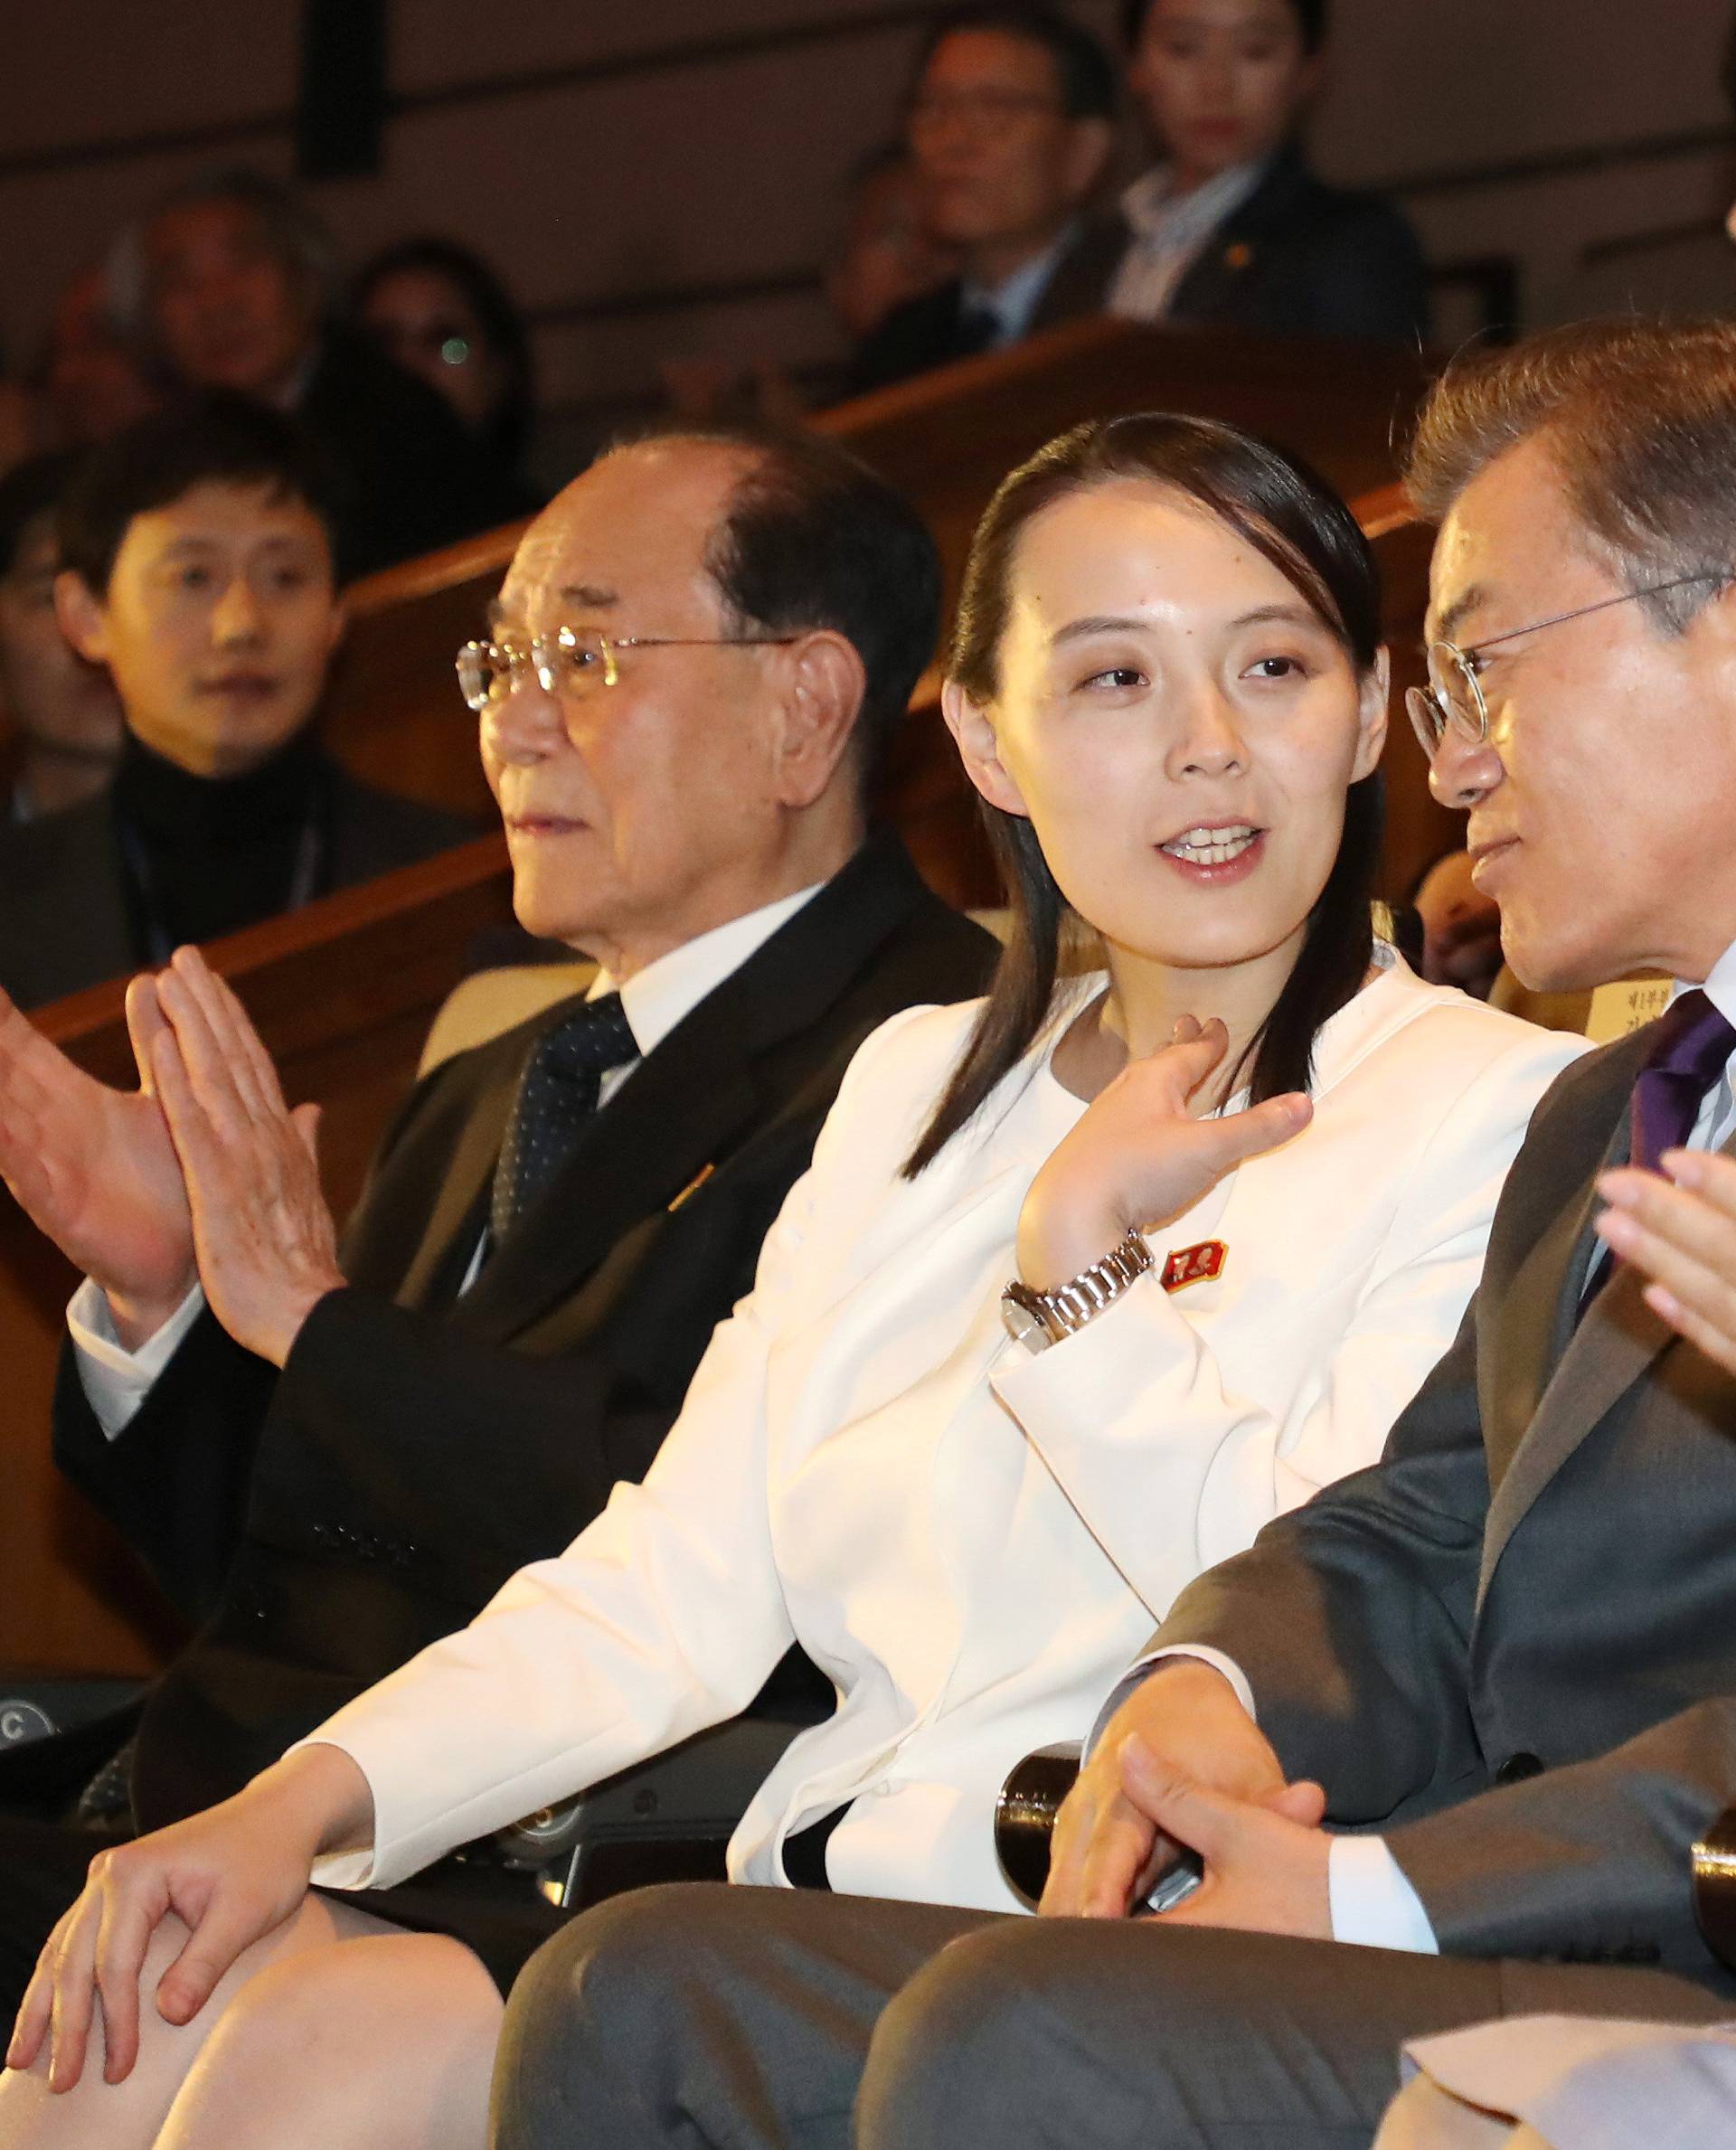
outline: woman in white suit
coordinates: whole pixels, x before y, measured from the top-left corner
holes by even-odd
[[[987,1002],[908,1013],[867,1041],[764,1251],[754,1292],[719,1329],[657,1462],[558,1559],[522,1571],[477,1620],[372,1690],[226,1805],[108,1856],[50,1945],[0,2089],[0,2145],[476,2145],[509,1952],[458,1931],[407,1933],[340,1892],[387,1889],[447,1852],[739,1712],[794,1640],[837,1682],[836,1714],[797,1739],[760,1790],[731,1844],[732,1877],[1014,1909],[992,1853],[993,1798],[1006,1768],[1034,1745],[1080,1736],[1180,1586],[1323,1483],[1367,1463],[1454,1331],[1476,1283],[1495,1196],[1537,1097],[1577,1047],[1418,979],[1370,931],[1387,680],[1373,561],[1343,504],[1278,452],[1203,420],[1152,416],[1080,427],[1006,480],[976,534],[944,704],[1007,870],[1015,928]],[[1063,979],[1062,940],[1078,925],[1099,937],[1104,970]],[[103,1994],[103,2064],[80,2071],[93,1978]]]

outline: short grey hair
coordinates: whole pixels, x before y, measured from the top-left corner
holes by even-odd
[[[1667,632],[1682,632],[1714,591],[1736,580],[1736,323],[1713,318],[1671,324],[1623,316],[1543,332],[1511,348],[1477,353],[1455,363],[1438,382],[1424,406],[1410,453],[1405,483],[1420,510],[1436,520],[1445,516],[1472,481],[1497,457],[1527,440],[1537,439],[1559,469],[1571,506],[1592,543],[1630,590],[1704,573],[1704,584],[1647,597],[1643,602],[1655,625]]]
[[[284,186],[260,174],[243,168],[226,168],[201,174],[165,193],[118,234],[104,261],[102,272],[106,310],[120,334],[142,351],[153,344],[146,240],[151,227],[160,216],[184,207],[213,203],[241,206],[256,219],[271,249],[312,294],[315,311],[323,317],[334,308],[339,284],[338,251],[323,221]]]

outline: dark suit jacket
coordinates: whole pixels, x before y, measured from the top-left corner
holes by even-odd
[[[1199,252],[1174,292],[1165,320],[1285,335],[1327,335],[1416,342],[1428,335],[1429,310],[1426,269],[1416,237],[1402,214],[1381,197],[1332,188],[1319,180],[1298,148],[1280,152],[1255,190],[1227,217]],[[1102,310],[1132,234],[1119,212],[1087,232],[1059,269],[1047,295],[1062,317]]]
[[[848,372],[844,393],[854,395],[892,384],[979,352],[982,346],[967,338],[961,325],[964,283],[956,278],[894,309],[862,343]],[[1052,271],[1032,317],[1028,333],[1033,334],[1073,318],[1102,310],[1103,294],[1127,238],[1125,230],[1094,224],[1084,226]]]
[[[339,567],[345,579],[383,568],[529,514],[537,504],[520,481],[468,430],[434,389],[396,363],[357,332],[335,324],[325,330],[311,375],[297,406],[297,416],[327,450],[342,482],[338,537]]]
[[[1164,1644],[1211,1642],[1233,1655],[1250,1677],[1260,1721],[1291,1775],[1322,1781],[1335,1825],[1381,1826],[1448,1953],[1657,1963],[1728,1993],[1736,1988],[1697,1935],[1690,1900],[1690,1844],[1736,1794],[1736,1383],[1650,1313],[1635,1271],[1619,1268],[1580,1313],[1599,1170],[1628,1154],[1627,1099],[1649,1039],[1642,1030],[1569,1068],[1541,1104],[1497,1209],[1481,1290],[1453,1347],[1394,1428],[1384,1459],[1266,1528],[1253,1548],[1191,1585],[1159,1633]]]
[[[128,972],[147,959],[130,911],[111,798],[108,794],[35,822],[0,828],[0,984],[20,1006],[32,1007]],[[362,785],[331,763],[326,768],[326,844],[318,894],[354,885],[468,840],[476,831],[463,819]]]
[[[95,1422],[68,1349],[55,1404],[56,1454],[66,1473],[118,1524],[199,1631],[146,1706],[134,1785],[140,1822],[149,1827],[224,1796],[336,1707],[434,1638],[467,1622],[519,1565],[561,1550],[602,1506],[615,1480],[642,1476],[673,1419],[714,1325],[750,1286],[760,1242],[809,1153],[851,1055],[868,1032],[904,1006],[980,991],[995,944],[926,891],[896,840],[879,837],[656,1047],[594,1120],[576,1152],[462,1298],[455,1297],[481,1231],[505,1117],[529,1049],[571,1002],[439,1067],[416,1088],[390,1133],[344,1242],[349,1287],[318,1303],[279,1375],[202,1317],[133,1420],[111,1444]]]

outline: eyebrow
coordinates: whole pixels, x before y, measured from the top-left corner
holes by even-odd
[[[1323,632],[1329,631],[1312,608],[1298,600],[1295,603],[1278,602],[1250,609],[1226,623],[1231,631],[1252,626],[1283,624],[1319,628]],[[1102,633],[1150,630],[1151,620],[1127,616],[1087,616],[1068,623],[1051,637],[1052,649]]]
[[[1482,584],[1473,584],[1460,593],[1429,627],[1426,623],[1425,631],[1429,640],[1453,640],[1465,621],[1489,601],[1489,592]]]

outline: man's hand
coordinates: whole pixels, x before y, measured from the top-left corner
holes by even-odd
[[[1128,1773],[1127,1759],[1142,1749],[1165,1783],[1180,1779],[1243,1802],[1269,1805],[1288,1788],[1277,1757],[1224,1676],[1202,1660],[1176,1657],[1164,1660],[1117,1710],[1056,1818],[1049,1876],[1040,1909],[1046,1915],[1120,1918],[1143,1903],[1159,1876],[1175,1860],[1177,1843],[1146,1803],[1146,1778]]]
[[[1203,1027],[1184,1017],[1172,1044],[1146,1058],[1130,1061],[1100,1093],[1036,1175],[1021,1211],[1016,1248],[1021,1277],[1036,1290],[1053,1289],[1104,1258],[1131,1229],[1167,1221],[1192,1208],[1221,1177],[1246,1159],[1286,1142],[1308,1123],[1312,1108],[1305,1095],[1288,1095],[1222,1118],[1192,1118],[1188,1102],[1220,1066],[1228,1046],[1227,1032],[1216,1019]]]
[[[26,1214],[108,1297],[122,1342],[136,1349],[175,1311],[196,1279],[192,1229],[181,1171],[154,1087],[152,1056],[162,1025],[149,981],[135,980],[127,996],[127,1018],[143,1087],[133,1094],[113,1090],[87,1075],[38,1033],[5,995],[0,992],[0,1174]]]
[[[1678,1149],[1664,1153],[1661,1175],[1629,1166],[1601,1174],[1597,1187],[1610,1206],[1597,1218],[1596,1230],[1616,1255],[1653,1278],[1643,1296],[1665,1322],[1725,1370],[1736,1374],[1736,1159],[1717,1153]]]
[[[244,1949],[293,1916],[306,1896],[313,1863],[319,1853],[365,1846],[373,1834],[372,1792],[359,1766],[341,1749],[321,1744],[296,1750],[221,1805],[93,1859],[86,1888],[46,1942],[22,2004],[6,2056],[6,2066],[21,2070],[33,2064],[46,2037],[51,2041],[51,2088],[70,2090],[83,2071],[95,2001],[100,2000],[106,2052],[105,2080],[118,2083],[132,2070],[138,2050],[141,1971],[154,1930],[171,1913],[190,1930],[187,1942],[157,1985],[155,2002],[164,2021],[178,2026],[191,2021]]]
[[[217,1319],[243,1347],[281,1367],[312,1306],[346,1282],[337,1264],[335,1226],[320,1184],[315,1154],[316,1108],[288,1109],[269,1053],[232,992],[193,948],[182,948],[154,985],[163,1023],[151,1050],[153,1075],[185,1180],[200,1279]]]
[[[1203,1879],[1180,1904],[1158,1916],[1167,1923],[1199,1925],[1326,1939],[1332,1938],[1328,1869],[1331,1839],[1319,1827],[1326,1802],[1320,1787],[1307,1781],[1288,1786],[1263,1801],[1250,1803],[1208,1788],[1161,1761],[1134,1735],[1124,1743],[1120,1756],[1123,1781],[1129,1793],[1171,1842],[1185,1844],[1203,1860]]]

